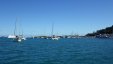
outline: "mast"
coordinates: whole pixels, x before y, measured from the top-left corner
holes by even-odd
[[[14,31],[14,35],[16,35],[17,29],[17,19],[16,17],[15,26]]]
[[[23,35],[23,29],[21,29],[21,24],[18,20],[18,17],[17,17],[15,22],[14,35]]]
[[[52,28],[51,37],[53,37],[54,25],[54,23],[52,23]]]
[[[19,21],[19,28],[20,26],[19,31],[19,35],[23,36],[23,30],[21,21]]]

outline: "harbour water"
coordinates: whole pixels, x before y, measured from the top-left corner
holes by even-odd
[[[20,43],[10,41],[9,39],[1,38],[0,41],[0,64],[113,64],[113,39],[103,39],[91,38],[87,38],[71,39],[63,39],[55,40],[39,39],[27,39],[27,40]]]

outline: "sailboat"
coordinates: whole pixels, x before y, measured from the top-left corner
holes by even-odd
[[[22,35],[19,29],[19,25],[17,24],[18,20],[17,18],[15,22],[14,35],[9,35],[8,38],[12,38],[13,40],[17,42],[22,42],[20,41],[25,40],[27,39],[23,36],[23,32],[22,31]],[[18,26],[17,27],[17,25],[18,25]],[[17,30],[17,28],[18,28],[18,29]]]
[[[53,40],[59,40],[59,38],[57,36],[53,35],[54,29],[54,24],[53,22],[52,27],[51,38]]]
[[[15,22],[15,26],[13,35],[9,35],[8,38],[11,39],[16,39],[17,37],[15,33],[16,33],[17,24],[16,26],[17,22],[17,19]]]

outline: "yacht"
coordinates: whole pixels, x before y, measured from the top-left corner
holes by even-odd
[[[17,24],[18,20],[19,19],[16,19],[15,24],[14,35],[9,35],[8,38],[10,38],[17,42],[22,42],[20,41],[25,40],[27,39],[23,36],[23,31],[22,34],[20,32],[22,31],[16,28],[21,26]],[[18,25],[18,26],[17,27],[17,25]]]
[[[54,22],[52,25],[52,30],[51,35],[52,33],[51,39],[54,40],[59,40],[59,38],[57,36],[53,35],[54,29]]]

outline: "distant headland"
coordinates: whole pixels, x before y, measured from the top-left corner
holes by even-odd
[[[107,27],[104,29],[97,30],[96,32],[86,34],[85,36],[89,36],[87,37],[94,36],[100,36],[98,35],[103,36],[108,36],[109,37],[113,35],[113,24],[111,27]]]

